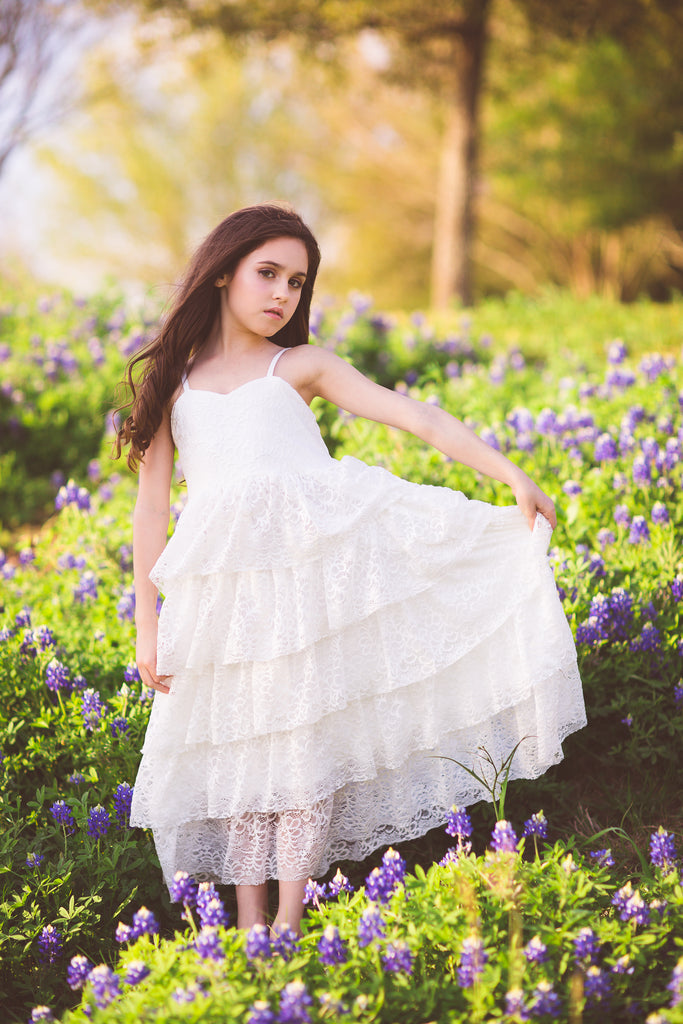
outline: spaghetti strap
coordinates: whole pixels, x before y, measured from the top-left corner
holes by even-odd
[[[269,377],[273,376],[273,372],[278,361],[287,349],[283,348],[277,352],[271,361],[266,376]]]
[[[183,390],[188,392],[189,388],[186,371],[182,376],[182,382]]]

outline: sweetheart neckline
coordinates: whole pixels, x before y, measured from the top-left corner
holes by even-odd
[[[298,390],[283,377],[270,374],[255,378],[245,382],[228,392],[217,392],[207,389],[184,388],[174,403],[171,410],[172,415],[181,399],[189,393],[200,394],[206,394],[222,398],[228,398],[252,384],[268,380],[281,381],[287,386],[289,390],[295,394],[305,407],[311,414],[315,418],[313,411]]]

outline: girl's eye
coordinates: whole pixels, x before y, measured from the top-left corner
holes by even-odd
[[[302,287],[303,283],[300,279],[291,279],[289,283],[292,288],[299,289]]]
[[[259,270],[259,274],[269,279],[274,276],[272,270],[267,268],[263,268]]]

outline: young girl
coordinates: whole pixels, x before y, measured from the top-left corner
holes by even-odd
[[[181,868],[197,879],[236,884],[239,927],[266,921],[268,877],[280,880],[277,922],[299,927],[305,882],[341,858],[362,859],[379,846],[415,837],[444,821],[453,802],[469,804],[487,793],[449,758],[474,765],[482,745],[499,764],[521,740],[511,775],[533,778],[561,759],[563,737],[586,724],[573,640],[546,559],[548,540],[556,521],[553,502],[525,473],[444,410],[381,387],[329,351],[307,344],[310,303],[321,254],[310,231],[295,213],[276,204],[243,209],[225,219],[199,247],[158,336],[128,367],[133,409],[119,432],[118,447],[129,443],[128,465],[141,468],[133,522],[138,666],[143,683],[156,691],[134,793],[131,823],[151,828],[167,884]],[[413,484],[350,457],[330,458],[309,405],[315,395],[356,414],[411,432],[452,458],[509,485],[518,505],[498,508],[442,487]],[[189,499],[168,544],[169,496],[177,447]],[[157,623],[157,590],[166,598]],[[133,369],[142,361],[142,377],[134,384]]]

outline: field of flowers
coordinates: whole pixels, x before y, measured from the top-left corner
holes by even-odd
[[[31,301],[0,295],[0,706],[1,850],[0,1003],[3,1021],[242,1021],[252,1024],[347,1020],[408,1024],[506,1020],[683,1022],[683,891],[681,885],[683,690],[683,554],[679,540],[683,511],[683,373],[680,305],[619,307],[597,302],[580,306],[561,295],[486,304],[472,314],[435,318],[382,315],[361,295],[344,308],[321,305],[312,323],[315,342],[330,346],[381,382],[440,404],[473,425],[489,443],[511,453],[556,498],[560,521],[550,550],[558,587],[578,644],[590,725],[565,743],[566,760],[538,781],[505,784],[505,773],[481,755],[471,768],[487,778],[496,802],[453,810],[446,831],[357,865],[342,864],[310,889],[303,936],[235,931],[231,893],[178,877],[169,899],[149,835],[127,827],[132,787],[151,698],[135,671],[130,519],[136,480],[111,458],[111,408],[126,359],[145,339],[153,313],[127,310],[115,296],[79,302],[62,295]],[[409,437],[319,404],[315,411],[333,455],[353,454],[413,480],[452,486],[480,499],[508,503],[506,491]],[[180,473],[173,508],[176,519],[184,503]]]

